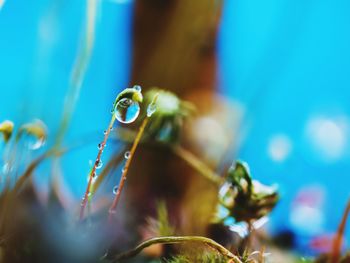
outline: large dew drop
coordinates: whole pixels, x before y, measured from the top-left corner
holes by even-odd
[[[117,120],[122,123],[131,123],[135,121],[138,116],[140,112],[140,108],[139,103],[134,101],[128,98],[124,98],[119,101],[118,102],[115,107],[114,113]]]

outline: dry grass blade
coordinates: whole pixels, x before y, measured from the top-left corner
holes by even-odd
[[[190,152],[178,145],[173,147],[172,148],[173,152],[179,157],[189,164],[192,168],[199,172],[199,173],[210,181],[219,186],[223,184],[224,182],[223,178],[222,178],[203,162]]]
[[[331,255],[331,262],[334,263],[338,263],[341,254],[342,244],[344,234],[347,220],[350,212],[350,199],[347,204],[347,206],[344,213],[340,224],[336,235],[334,239],[333,244]]]
[[[68,150],[66,149],[58,151],[56,150],[50,150],[46,152],[40,156],[32,162],[29,165],[24,172],[19,178],[15,185],[14,189],[14,193],[18,192],[22,187],[27,180],[31,175],[32,173],[42,161],[50,157],[55,156],[59,156],[63,154]]]

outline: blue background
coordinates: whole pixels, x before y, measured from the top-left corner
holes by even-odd
[[[278,183],[283,197],[273,214],[272,221],[275,226],[290,228],[301,236],[309,238],[319,234],[332,232],[336,229],[349,195],[350,153],[349,149],[350,49],[350,2],[346,0],[264,0],[226,0],[224,6],[218,41],[219,69],[220,73],[219,85],[221,93],[242,105],[245,114],[243,124],[248,132],[238,151],[239,157],[249,163],[254,176],[267,184]],[[45,122],[53,136],[59,122],[65,94],[69,85],[70,75],[85,27],[85,1],[49,1],[45,0],[31,1],[8,0],[0,11],[0,88],[1,92],[0,119],[10,119],[19,124],[39,117]],[[112,1],[102,0],[99,8],[94,49],[66,141],[73,141],[85,134],[103,131],[109,120],[110,98],[127,85],[130,71],[130,61],[132,1]],[[74,160],[74,166],[63,159],[64,171],[68,170],[67,183],[76,195],[81,195],[86,185],[86,179],[80,176],[82,170],[88,172],[88,160],[96,154],[96,144],[69,154],[69,160]],[[319,227],[314,231],[308,231],[307,227],[297,224],[290,218],[294,207],[304,203],[296,198],[303,188],[304,196],[315,191],[324,198],[308,201],[318,212]]]

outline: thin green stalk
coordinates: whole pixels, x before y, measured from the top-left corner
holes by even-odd
[[[240,259],[227,249],[223,246],[211,239],[205,237],[199,236],[165,236],[163,237],[157,237],[149,239],[141,243],[134,248],[126,252],[120,254],[115,257],[113,262],[117,262],[134,257],[140,253],[144,249],[150,246],[157,244],[172,244],[188,242],[197,242],[205,244],[216,250],[218,252],[235,263],[242,263]]]
[[[208,166],[194,155],[190,152],[179,145],[177,145],[172,147],[172,149],[175,154],[186,162],[203,176],[210,181],[219,186],[221,186],[224,182],[223,178],[222,178]]]
[[[75,109],[76,103],[79,96],[83,80],[89,63],[93,48],[95,35],[96,17],[98,6],[98,0],[88,0],[86,8],[86,15],[85,36],[82,41],[81,46],[78,52],[71,76],[70,86],[65,99],[61,123],[58,132],[55,144],[55,147],[59,147],[68,128],[70,122],[72,118],[72,115]]]
[[[82,220],[84,216],[84,213],[86,205],[87,204],[89,195],[91,191],[92,183],[94,177],[96,172],[96,168],[101,160],[101,156],[104,149],[105,148],[108,137],[113,127],[115,120],[115,115],[113,114],[108,127],[105,133],[103,141],[100,145],[98,153],[93,166],[90,172],[88,184],[81,205],[80,214],[79,219]]]

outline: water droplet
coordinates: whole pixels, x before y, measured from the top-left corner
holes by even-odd
[[[142,89],[141,86],[137,85],[134,85],[133,87],[136,91],[141,92]]]
[[[153,115],[157,108],[155,103],[152,103],[148,105],[147,110],[147,117],[151,117]]]
[[[2,173],[4,174],[8,174],[10,171],[11,173],[12,167],[9,162],[5,162],[2,168]]]
[[[117,195],[119,187],[117,186],[116,185],[113,189],[113,194],[116,195]]]
[[[91,182],[93,184],[97,181],[98,177],[95,173],[95,177],[94,175]]]
[[[102,147],[102,143],[99,143],[97,147],[99,151],[100,150],[104,147]]]
[[[105,129],[103,133],[105,136],[107,133],[107,131]]]
[[[33,138],[28,144],[29,149],[34,150],[41,148],[45,143],[45,140],[43,140],[32,137]]]
[[[96,168],[96,169],[100,169],[103,165],[103,164],[102,160],[96,160],[95,164]]]
[[[126,151],[124,154],[124,158],[127,159],[131,158],[130,157],[130,151]]]
[[[23,140],[24,145],[31,150],[36,150],[40,148],[45,144],[47,135],[47,130],[46,126],[42,121],[38,120],[34,120],[33,122],[25,124],[20,127],[17,135],[17,139],[21,139],[21,141]]]
[[[138,103],[128,98],[122,98],[116,105],[114,113],[117,120],[122,123],[130,123],[134,122],[137,118],[140,112],[140,107]]]

